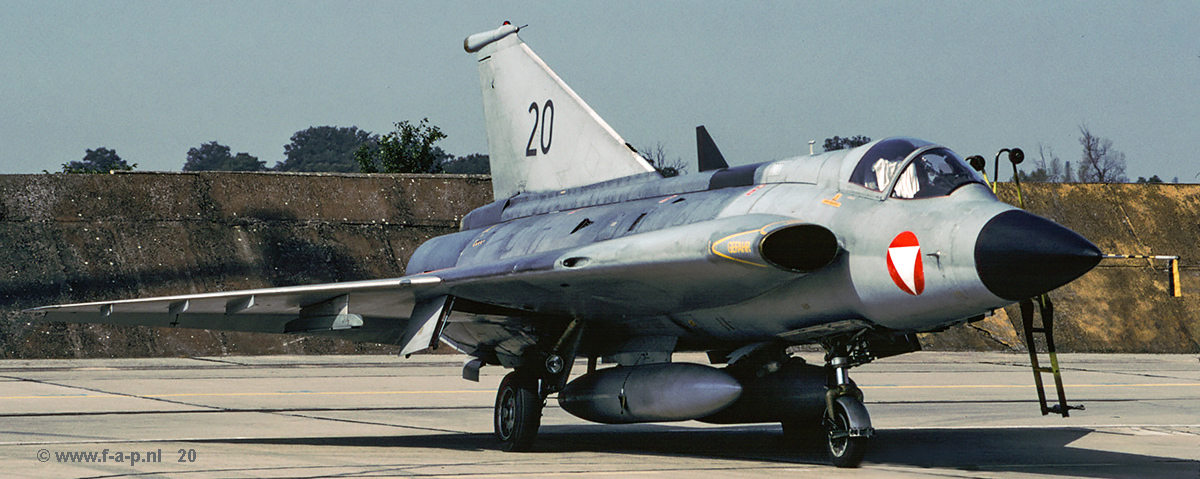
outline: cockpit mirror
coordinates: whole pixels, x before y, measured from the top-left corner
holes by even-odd
[[[1009,153],[1009,160],[1015,165],[1022,163],[1024,159],[1024,155],[1023,151],[1019,148],[1012,148]]]
[[[986,161],[982,156],[978,155],[974,155],[966,159],[970,166],[975,170],[982,173],[984,172],[985,165]]]

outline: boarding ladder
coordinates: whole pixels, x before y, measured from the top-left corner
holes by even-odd
[[[1047,293],[1037,297],[1025,299],[1019,302],[1022,318],[1025,340],[1028,350],[1042,414],[1047,415],[1052,412],[1068,418],[1070,409],[1084,410],[1084,405],[1067,405],[1053,338],[1053,305]],[[1025,208],[1017,167],[1023,160],[1024,154],[1019,148],[1009,149],[1005,148],[996,154],[996,177],[992,184],[992,191],[996,193],[999,177],[1000,155],[1008,151],[1013,168],[1013,181],[1017,192],[1018,206]],[[1048,407],[1042,373],[1051,373],[1054,379],[1058,400],[1057,404]],[[1050,363],[1050,368],[1040,366],[1038,347],[1034,334],[1041,334]],[[972,167],[983,173],[987,182],[982,157],[973,157],[978,161],[972,161]],[[1041,326],[1034,326],[1035,301],[1041,318]]]
[[[1029,353],[1040,406],[1043,416],[1051,413],[1060,414],[1064,417],[1069,417],[1069,410],[1073,409],[1084,410],[1084,405],[1067,405],[1053,338],[1053,305],[1048,294],[1043,294],[1037,297],[1023,300],[1019,303],[1022,317],[1025,340]],[[1044,373],[1052,373],[1057,393],[1058,403],[1048,406],[1042,375]],[[1050,368],[1040,366],[1039,358],[1038,343],[1035,339],[1035,334],[1041,334],[1050,363]],[[1041,317],[1040,326],[1034,326],[1035,308]]]

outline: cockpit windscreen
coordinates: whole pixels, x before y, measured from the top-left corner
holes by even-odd
[[[919,140],[897,138],[881,141],[865,153],[850,178],[852,182],[874,191],[886,192],[891,187],[891,196],[896,198],[911,199],[928,198],[948,195],[955,189],[963,184],[983,181],[961,158],[946,148],[932,148],[921,153],[906,166],[905,160],[915,151],[932,144]],[[896,174],[903,167],[903,172]],[[891,181],[897,183],[892,187]]]
[[[945,148],[934,148],[919,154],[905,169],[897,179],[891,197],[914,199],[946,196],[963,184],[984,182],[964,161],[951,151]]]

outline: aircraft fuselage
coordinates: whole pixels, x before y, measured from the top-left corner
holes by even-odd
[[[479,208],[465,217],[462,232],[428,241],[413,255],[407,274],[446,269],[500,264],[524,275],[524,282],[492,285],[480,283],[454,291],[459,299],[512,308],[510,316],[532,315],[597,322],[611,335],[679,337],[678,349],[708,350],[749,341],[781,340],[802,344],[835,331],[877,327],[904,332],[930,331],[972,318],[1013,301],[994,294],[982,280],[975,260],[981,231],[995,216],[1017,209],[999,201],[983,183],[965,182],[944,196],[904,199],[852,183],[848,178],[877,142],[859,148],[663,179],[648,174],[549,194],[521,195]],[[837,251],[828,264],[807,272],[783,267],[761,258],[762,230],[790,224],[819,226],[836,236]],[[536,340],[489,342],[487,330],[498,326],[462,306],[443,333],[457,345],[515,356]],[[916,150],[933,148],[925,142],[911,141]]]

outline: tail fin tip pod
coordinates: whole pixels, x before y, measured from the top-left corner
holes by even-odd
[[[556,191],[641,174],[654,173],[654,168],[631,147],[531,50],[524,43],[516,33],[522,28],[506,22],[501,28],[472,35],[464,39],[464,50],[477,54],[483,101],[494,196],[497,200],[510,197],[525,191],[535,192]]]
[[[517,27],[506,20],[503,25],[496,29],[471,35],[464,39],[464,49],[469,53],[475,53],[487,45],[501,39],[510,34],[518,32],[521,27]]]

